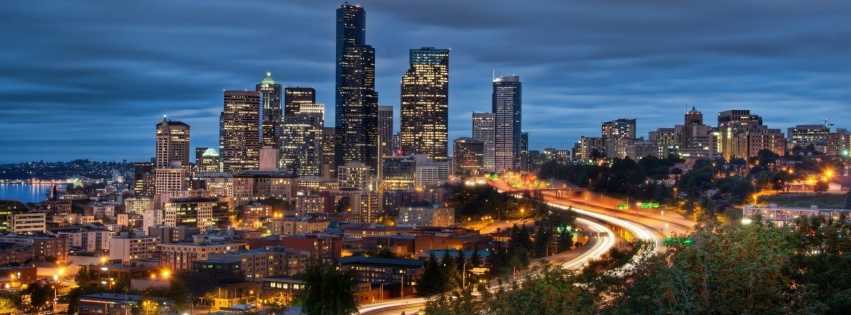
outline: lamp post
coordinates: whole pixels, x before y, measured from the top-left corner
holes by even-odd
[[[53,286],[54,292],[52,309],[54,314],[56,313],[56,305],[58,301],[57,294],[57,282],[59,277],[58,275],[54,275],[53,277],[54,281]]]
[[[466,269],[467,261],[465,260],[462,267],[462,289],[465,289],[466,287]]]

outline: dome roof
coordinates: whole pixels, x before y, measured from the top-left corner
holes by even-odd
[[[267,76],[259,83],[266,85],[266,84],[271,85],[277,84],[276,83],[276,82],[271,76],[271,72],[267,72]]]
[[[212,148],[208,148],[203,152],[202,157],[219,157],[219,156],[218,152],[214,149]]]

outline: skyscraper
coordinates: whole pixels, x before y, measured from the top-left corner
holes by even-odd
[[[365,12],[362,7],[350,5],[346,2],[337,9],[336,75],[335,134],[335,164],[341,167],[352,161],[362,161],[373,174],[377,172],[378,154],[378,95],[375,89],[375,49],[365,44]]]
[[[378,112],[378,116],[379,154],[381,157],[394,155],[393,152],[393,106],[379,106]]]
[[[282,86],[276,82],[271,76],[271,72],[267,72],[267,76],[262,81],[256,85],[256,91],[261,93],[262,97],[262,146],[266,146],[278,149],[279,145],[277,141],[279,137],[279,126],[282,114],[281,107],[281,92]]]
[[[167,167],[174,162],[179,162],[182,167],[188,168],[190,165],[189,161],[190,147],[190,126],[180,121],[169,121],[163,116],[163,121],[156,125],[156,160],[155,168],[163,168]]]
[[[292,174],[302,176],[320,176],[322,167],[323,126],[324,104],[303,104],[298,112],[291,116],[284,116],[281,133],[281,151],[280,168],[288,171]]]
[[[316,93],[314,88],[306,87],[288,87],[284,89],[284,116],[293,116],[301,110],[301,105],[306,104],[316,104]]]
[[[463,137],[454,140],[453,145],[453,171],[456,174],[471,175],[478,175],[482,173],[484,150],[484,141]]]
[[[448,104],[449,50],[424,47],[419,49],[411,49],[409,56],[410,67],[402,78],[401,89],[401,116],[400,125],[401,147],[404,154],[426,154],[432,161],[448,161]]]
[[[260,92],[242,91],[224,91],[224,109],[220,117],[220,155],[224,172],[236,173],[247,170],[257,170],[259,166],[259,151],[261,147],[261,102],[262,96]]]
[[[615,157],[624,158],[628,155],[626,153],[627,147],[634,143],[636,136],[636,119],[626,119],[623,118],[607,122],[603,122],[601,126],[601,133],[605,148],[605,152],[608,157]]]
[[[473,139],[478,140],[483,142],[483,165],[482,170],[485,172],[495,172],[495,123],[496,115],[492,113],[472,113],[472,121]]]
[[[335,155],[336,138],[335,136],[336,128],[332,127],[323,127],[323,143],[322,148],[323,152],[322,161],[322,178],[335,179],[337,169]]]
[[[492,107],[492,111],[495,115],[495,152],[494,171],[498,172],[517,169],[519,165],[519,161],[521,145],[521,114],[522,86],[518,75],[500,77],[493,80]]]

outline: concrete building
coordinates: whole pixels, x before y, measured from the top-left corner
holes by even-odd
[[[88,224],[84,225],[77,225],[63,228],[51,229],[52,232],[58,235],[67,235],[69,243],[69,247],[76,247],[88,252],[100,252],[109,250],[113,232],[99,226],[92,224]]]
[[[280,276],[284,275],[291,276],[304,272],[308,261],[311,256],[309,251],[302,251],[286,249],[282,247],[268,247],[264,249],[244,251],[236,253],[219,253],[210,255],[210,259],[231,260],[235,260],[240,261],[245,277],[245,281],[252,282],[257,282],[266,277]]]
[[[830,132],[830,127],[826,124],[806,124],[804,125],[798,125],[788,128],[787,137],[787,150],[791,150],[797,147],[804,149],[811,145],[817,152],[826,153],[827,149],[828,139]]]
[[[759,151],[763,149],[767,149],[783,157],[786,151],[786,140],[779,129],[770,129],[763,124],[763,120],[760,116],[751,114],[749,110],[730,110],[718,113],[718,125],[720,154],[727,160],[734,158],[743,158],[745,159],[756,156]]]
[[[42,233],[45,232],[46,226],[46,214],[44,213],[30,212],[32,213],[17,213],[11,215],[11,233],[20,234]]]
[[[32,248],[33,257],[37,261],[47,261],[66,262],[68,257],[68,237],[65,235],[52,236],[39,233],[30,235],[8,234],[0,237],[0,243],[11,243],[18,244]]]
[[[169,268],[174,272],[179,272],[192,270],[193,262],[208,259],[210,254],[223,253],[234,253],[238,252],[244,247],[242,244],[210,241],[210,238],[204,235],[195,235],[192,242],[188,242],[165,244],[160,244],[156,246],[159,253],[160,264]]]
[[[397,226],[427,226],[446,227],[455,225],[455,215],[454,208],[448,207],[439,207],[437,205],[433,206],[401,207],[396,222]]]
[[[19,201],[15,200],[4,200],[0,199],[0,234],[5,234],[11,232],[12,228],[11,224],[13,215],[18,214],[27,213],[29,210],[27,206],[23,203]]]
[[[125,265],[129,265],[132,260],[150,258],[154,258],[156,253],[158,242],[159,244],[158,238],[153,236],[140,236],[118,235],[117,236],[113,236],[109,242],[109,258],[111,261],[120,260]]]
[[[368,166],[363,163],[357,162],[350,162],[345,165],[338,167],[338,186],[341,191],[358,191],[365,192],[370,190],[370,170]]]

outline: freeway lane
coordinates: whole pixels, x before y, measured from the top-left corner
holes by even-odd
[[[598,258],[604,254],[615,245],[616,241],[614,232],[610,229],[600,224],[584,218],[577,218],[576,223],[587,231],[598,236],[590,238],[587,245],[576,250],[558,254],[544,259],[549,261],[562,262],[562,266],[571,269],[577,269],[585,265],[588,260]],[[426,298],[409,298],[364,305],[359,308],[359,312],[364,315],[383,314],[401,314],[403,311],[406,314],[411,314],[425,307]],[[491,286],[492,289],[497,287],[494,280]],[[537,259],[535,263],[540,263],[541,259]]]

